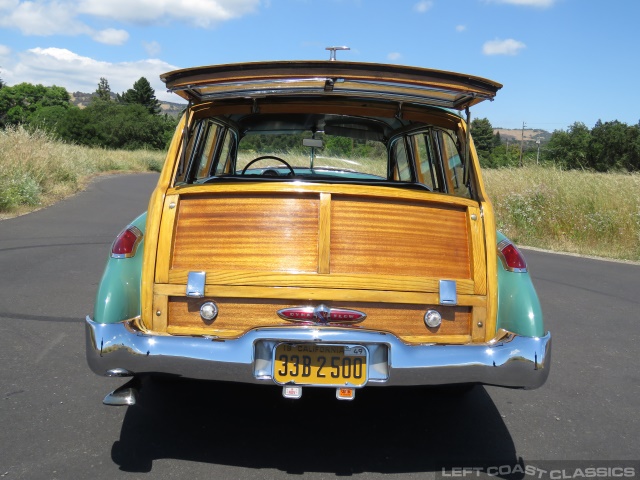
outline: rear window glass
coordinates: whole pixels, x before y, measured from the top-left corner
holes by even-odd
[[[267,135],[261,134],[247,135],[239,142],[236,172],[240,172],[254,159],[265,156],[275,156],[284,160],[297,171],[307,172],[312,170],[318,174],[349,176],[349,174],[370,176],[386,179],[387,175],[387,152],[384,143],[377,141],[356,139],[335,135],[327,135],[318,131],[315,135],[307,134],[283,134]],[[267,168],[287,168],[281,163],[274,159],[266,159],[250,166],[256,171]],[[313,147],[304,145],[305,140],[316,140],[321,146]]]
[[[375,184],[419,189],[471,198],[472,193],[459,138],[455,131],[427,124],[403,126],[398,122],[394,131],[384,126],[383,120],[355,117],[286,115],[282,117],[271,115],[266,118],[253,114],[236,120],[219,117],[202,119],[194,125],[187,143],[186,155],[180,162],[176,177],[176,184],[205,183],[220,181],[257,181],[288,180],[330,182],[334,181],[371,182]],[[322,125],[322,130],[308,129],[310,125]]]

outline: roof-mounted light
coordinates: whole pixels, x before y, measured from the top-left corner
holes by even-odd
[[[341,50],[350,50],[350,47],[344,46],[333,46],[331,47],[326,47],[326,50],[330,51],[330,61],[336,61],[336,51]]]

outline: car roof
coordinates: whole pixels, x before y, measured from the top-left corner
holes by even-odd
[[[490,80],[465,74],[409,66],[337,61],[271,61],[205,66],[172,71],[160,76],[169,90],[194,103],[219,99],[312,96],[316,97],[335,96],[355,98],[385,100],[402,103],[433,106],[461,110],[488,99],[492,100],[502,85]]]

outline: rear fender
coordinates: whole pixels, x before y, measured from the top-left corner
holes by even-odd
[[[529,272],[513,272],[506,270],[499,257],[497,261],[498,281],[498,300],[497,329],[501,328],[520,335],[532,337],[541,337],[545,335],[542,311],[538,296],[531,280]],[[497,244],[507,239],[501,232],[497,232]]]
[[[144,236],[145,232],[147,214],[145,212],[129,224],[138,228],[143,234],[142,240],[138,246],[133,256],[128,258],[113,258],[109,251],[109,257],[97,291],[94,309],[94,321],[98,323],[109,324],[115,323],[141,315],[141,300],[140,296],[142,264],[145,240]]]

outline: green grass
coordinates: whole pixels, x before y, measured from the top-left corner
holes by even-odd
[[[40,130],[31,132],[20,127],[0,130],[0,214],[7,216],[26,212],[52,203],[75,193],[83,188],[88,179],[98,174],[112,172],[130,172],[161,171],[164,160],[165,153],[156,151],[119,151],[83,147],[60,142]]]
[[[521,168],[483,170],[483,174],[489,196],[494,204],[498,228],[518,244],[560,251],[630,260],[640,260],[640,174],[609,173],[605,174],[580,171],[564,171],[548,167],[529,166]],[[66,197],[82,189],[90,178],[101,173],[159,171],[164,161],[164,153],[155,151],[115,151],[74,146],[57,141],[43,132],[29,132],[21,128],[0,130],[0,219],[36,209]],[[308,160],[301,157],[293,161],[305,166]],[[256,157],[247,153],[245,160]]]

